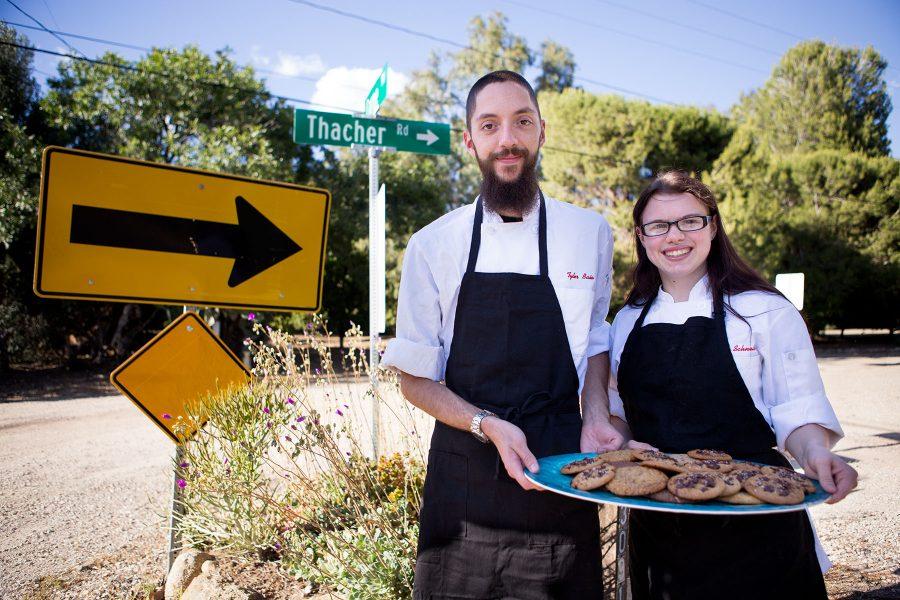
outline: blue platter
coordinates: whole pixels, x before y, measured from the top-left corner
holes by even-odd
[[[560,473],[560,468],[571,461],[596,455],[591,453],[577,453],[551,456],[539,459],[539,472],[535,473],[525,470],[526,477],[542,489],[574,498],[602,504],[610,504],[624,507],[675,513],[745,515],[798,511],[823,502],[831,496],[823,489],[817,481],[813,480],[816,489],[814,493],[806,495],[802,503],[794,505],[777,505],[771,504],[749,505],[735,505],[714,501],[695,504],[679,504],[657,501],[642,497],[622,497],[603,490],[583,491],[572,488],[570,484],[573,476]]]

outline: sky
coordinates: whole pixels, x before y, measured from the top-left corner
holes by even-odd
[[[358,0],[267,0],[263,1],[199,0],[128,2],[105,0],[13,0],[16,5],[50,29],[143,47],[196,45],[208,53],[228,47],[235,62],[256,67],[272,93],[309,101],[331,111],[339,107],[362,111],[364,98],[385,62],[390,65],[389,96],[400,92],[414,70],[425,68],[430,51],[453,52],[455,46],[428,37],[466,44],[468,23],[473,17],[499,11],[508,17],[509,29],[536,50],[547,38],[569,47],[576,60],[576,84],[595,93],[619,93],[626,97],[712,108],[725,113],[746,93],[762,85],[783,53],[803,39],[817,39],[844,46],[873,46],[889,63],[884,75],[895,107],[900,103],[900,0],[861,0],[853,3],[837,0],[756,1],[718,0],[523,0],[438,2],[405,0],[377,3]],[[110,49],[134,61],[145,52],[66,36],[65,40],[90,58]],[[60,40],[43,31],[17,27],[37,48],[72,53]],[[7,0],[0,0],[0,18],[7,22],[39,27]],[[55,73],[58,57],[36,53],[34,64],[39,83]],[[888,121],[892,156],[900,156],[900,110],[895,110]],[[422,34],[414,35],[362,20],[373,20]]]

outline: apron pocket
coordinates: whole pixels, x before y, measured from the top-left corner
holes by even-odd
[[[429,462],[424,494],[421,521],[421,535],[436,541],[452,539],[461,539],[466,537],[466,515],[468,480],[468,462],[466,456],[432,449],[429,452]]]

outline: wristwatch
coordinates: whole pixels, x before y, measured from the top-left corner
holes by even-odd
[[[476,439],[485,444],[490,443],[490,439],[482,432],[481,424],[484,418],[490,416],[496,416],[496,414],[490,411],[483,409],[476,413],[470,424],[470,431]]]

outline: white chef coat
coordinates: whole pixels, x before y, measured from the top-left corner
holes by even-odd
[[[725,301],[746,319],[745,323],[726,310],[725,315],[726,334],[736,365],[756,407],[774,432],[779,450],[784,450],[784,443],[790,433],[802,425],[815,423],[830,431],[832,442],[839,440],[844,434],[825,392],[806,325],[797,309],[786,298],[766,292],[752,291],[726,297]],[[692,288],[687,301],[678,302],[661,288],[644,321],[644,325],[659,323],[684,324],[691,316],[712,316],[713,300],[705,276]],[[625,305],[614,318],[610,333],[610,349],[611,371],[609,389],[610,413],[626,421],[623,404],[617,388],[617,374],[626,341],[643,308]],[[823,573],[831,567],[831,563],[818,538],[811,515],[807,509],[814,535],[817,558]]]
[[[452,342],[459,288],[467,266],[475,209],[474,202],[448,213],[417,232],[410,238],[403,261],[397,316],[396,338],[390,341],[382,361],[384,366],[416,376],[443,381]],[[579,378],[579,394],[582,387],[589,357],[608,351],[610,326],[606,321],[610,299],[613,239],[609,225],[600,214],[545,196],[547,226],[548,274],[558,298],[573,359]],[[485,207],[481,232],[481,244],[476,267],[476,272],[539,274],[538,212],[537,203],[519,222],[504,223],[501,217]]]
[[[785,441],[791,432],[803,425],[813,423],[818,424],[830,431],[834,443],[844,435],[824,389],[812,344],[804,321],[793,305],[782,296],[752,290],[725,299],[748,323],[742,321],[726,310],[725,321],[728,342],[737,367],[755,405],[774,432],[778,449],[783,451]],[[671,295],[660,289],[658,296],[645,318],[644,324],[663,323],[683,324],[692,316],[712,316],[713,302],[705,276],[693,287],[687,301],[676,303]],[[617,375],[623,348],[641,311],[640,307],[625,306],[615,317],[611,330],[611,371],[609,391],[611,413],[625,420],[624,408],[617,387]]]

